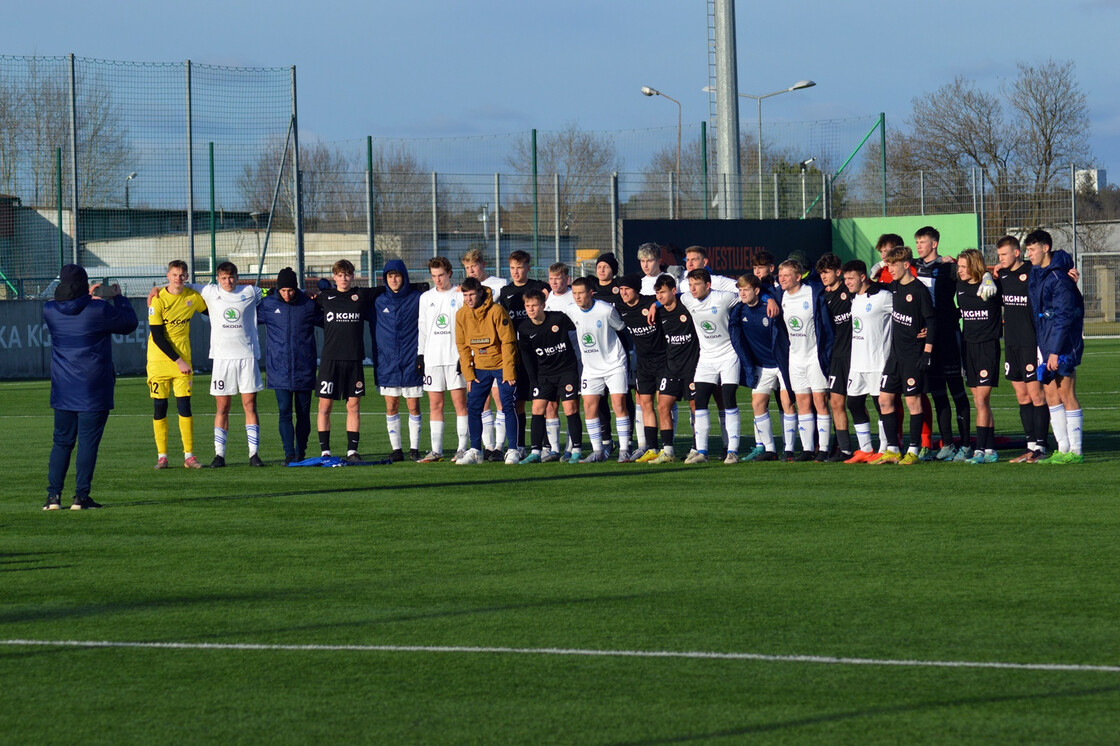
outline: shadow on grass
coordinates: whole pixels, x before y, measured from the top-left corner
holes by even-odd
[[[0,553],[0,573],[13,572],[25,572],[39,570],[65,569],[73,567],[73,565],[40,565],[44,557],[54,555],[65,554],[62,552],[13,552],[9,553]],[[9,567],[12,565],[22,565],[17,567]]]
[[[664,594],[658,593],[631,594],[611,595],[596,597],[552,599],[469,608],[461,608],[397,614],[381,617],[359,620],[348,619],[343,621],[327,623],[280,627],[268,629],[258,627],[254,628],[254,635],[268,635],[276,633],[305,632],[338,628],[355,629],[372,628],[378,625],[435,619],[461,617],[537,609],[560,608],[652,598]]]
[[[297,594],[283,590],[247,594],[214,594],[194,596],[185,596],[94,604],[89,604],[61,607],[39,607],[16,609],[0,612],[0,624],[50,621],[111,615],[123,612],[140,611],[191,606],[201,604],[221,604],[260,601],[274,601]]]
[[[620,478],[632,481],[635,473],[628,471],[604,472],[591,471],[572,474],[510,477],[506,478],[481,479],[459,482],[412,482],[404,484],[355,486],[351,487],[325,487],[321,489],[305,489],[234,495],[211,495],[134,501],[124,505],[106,505],[104,509],[119,509],[176,503],[249,500],[285,497],[322,495],[339,495],[349,493],[370,493],[433,489],[445,490],[460,487],[472,488],[477,486],[498,485],[510,485],[561,480],[608,479]],[[662,474],[673,472],[688,471],[695,467],[682,466],[659,468],[654,473]]]
[[[856,719],[960,707],[969,707],[977,705],[1046,700],[1065,698],[1085,697],[1120,692],[1120,685],[1104,687],[1025,694],[965,698],[870,708],[852,711],[826,714],[786,721],[759,724],[732,729],[704,733],[688,734],[658,739],[619,742],[616,746],[652,746],[658,744],[682,743],[789,730]]]

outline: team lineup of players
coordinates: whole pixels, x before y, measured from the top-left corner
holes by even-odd
[[[212,394],[217,398],[213,467],[223,466],[232,396],[241,395],[251,465],[261,466],[255,396],[262,388],[257,325],[267,332],[266,372],[277,397],[286,463],[306,463],[312,393],[318,394],[319,461],[331,458],[330,417],[334,400],[346,402],[346,462],[364,463],[358,451],[367,323],[371,331],[375,381],[385,399],[391,462],[404,460],[399,399],[408,407],[409,458],[426,463],[444,460],[444,397],[449,394],[456,414],[456,464],[606,461],[615,456],[610,420],[613,414],[618,462],[672,463],[678,413],[688,406],[695,436],[685,463],[787,460],[906,465],[933,460],[986,464],[998,460],[990,396],[1000,377],[1000,338],[1004,339],[1003,376],[1014,387],[1028,447],[1012,463],[1081,463],[1081,412],[1074,385],[1081,357],[1083,303],[1068,253],[1053,250],[1051,236],[1042,230],[998,241],[998,266],[990,273],[979,250],[966,249],[954,260],[938,255],[939,232],[928,226],[915,234],[915,252],[893,233],[878,239],[881,261],[872,267],[826,254],[810,269],[797,254],[778,265],[766,251],[757,255],[752,273],[733,279],[710,273],[704,247],[687,248],[682,281],[662,270],[662,247],[646,243],[637,252],[642,273],[620,277],[613,254],[600,256],[594,276],[571,280],[566,264],[551,265],[547,283],[529,278],[531,256],[520,250],[509,255],[510,281],[488,275],[482,253],[474,249],[462,257],[466,278],[456,287],[448,258],[429,260],[430,286],[412,284],[402,261],[387,262],[379,288],[356,287],[352,263],[339,260],[315,297],[304,295],[291,268],[281,271],[273,296],[237,283],[237,270],[230,262],[219,266],[215,285],[188,285],[184,262],[171,262],[167,287],[153,292],[149,312],[148,380],[155,407],[156,469],[168,468],[168,397],[175,394],[186,467],[200,467],[193,453],[189,318],[204,309],[211,317]],[[739,386],[751,389],[754,447],[740,449]],[[420,398],[429,398],[430,449],[423,457]],[[723,455],[711,448],[709,406],[716,403]],[[772,395],[780,411],[783,450],[779,452],[770,413]],[[873,443],[867,396],[878,413],[878,448]],[[902,448],[902,409],[910,415],[908,448]],[[314,327],[323,327],[323,346],[317,370]],[[1051,427],[1058,448],[1045,453]],[[566,416],[566,439],[561,438],[560,411]]]

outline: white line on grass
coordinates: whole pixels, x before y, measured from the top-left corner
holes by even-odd
[[[775,655],[756,653],[730,653],[695,651],[598,650],[592,649],[443,646],[352,645],[156,642],[47,640],[0,639],[0,645],[93,648],[131,648],[187,650],[250,651],[429,653],[485,654],[682,659],[731,660],[838,665],[957,668],[1120,673],[1120,665],[1061,664],[1057,663],[1028,663],[854,658],[805,655]]]

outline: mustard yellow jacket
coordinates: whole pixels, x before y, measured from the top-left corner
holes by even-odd
[[[483,288],[484,300],[478,308],[463,307],[456,313],[456,339],[463,376],[467,382],[475,381],[475,369],[501,369],[504,381],[515,380],[517,356],[516,333],[506,310],[494,302],[489,288]]]

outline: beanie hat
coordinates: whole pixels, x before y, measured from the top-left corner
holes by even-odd
[[[69,264],[62,267],[59,276],[59,283],[55,290],[54,297],[56,301],[68,301],[89,293],[88,275],[84,268],[75,264]]]
[[[619,264],[614,254],[610,252],[599,255],[596,265],[606,262],[610,267],[613,273],[617,274],[619,268]]]
[[[277,280],[277,289],[299,289],[297,276],[291,267],[285,267],[278,273]]]
[[[630,274],[619,279],[619,287],[627,287],[637,292],[640,292],[642,284],[641,276],[634,274]]]

